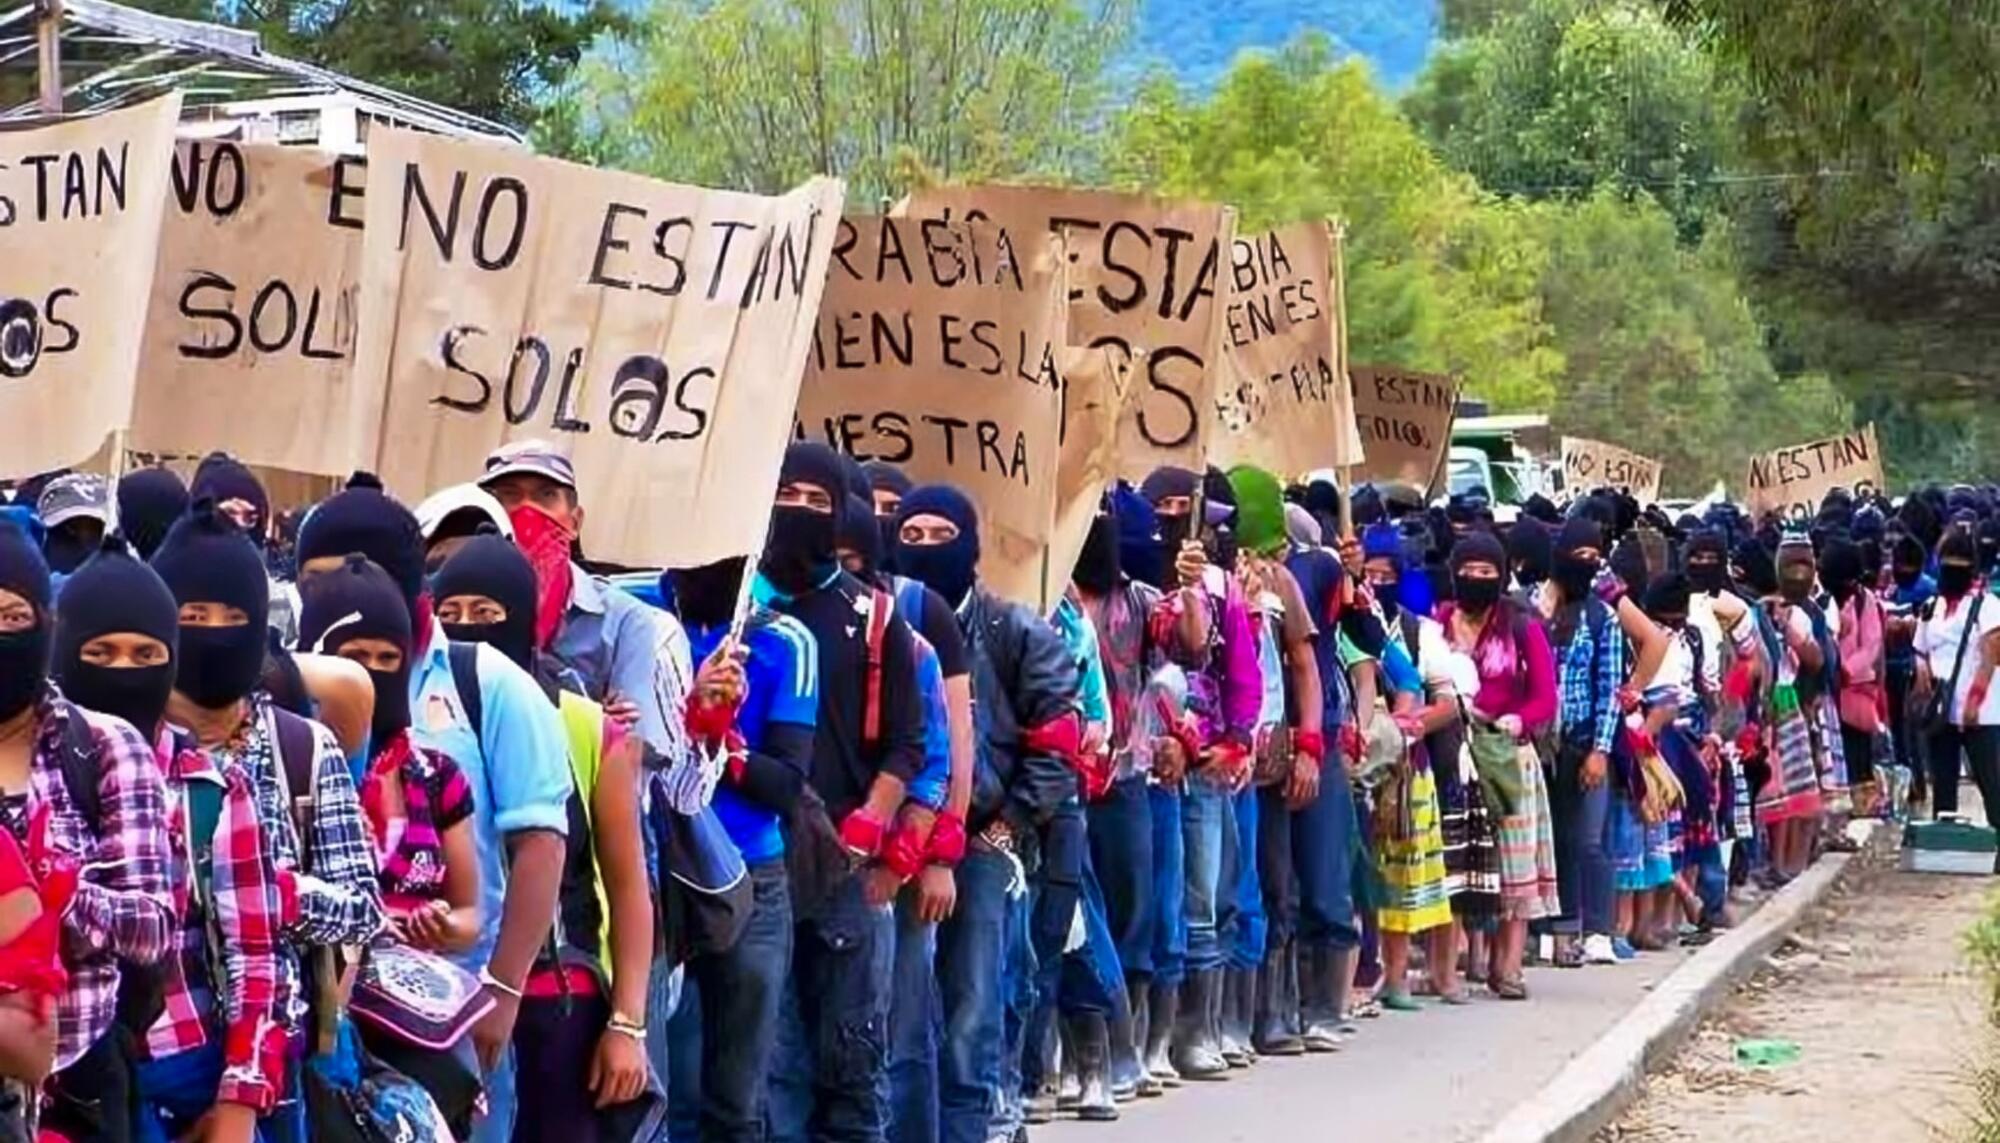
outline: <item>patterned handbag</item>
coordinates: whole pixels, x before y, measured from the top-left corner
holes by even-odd
[[[390,941],[369,948],[355,983],[349,1007],[354,1017],[416,1046],[436,1050],[448,1049],[460,1041],[496,1004],[474,975],[439,955]]]

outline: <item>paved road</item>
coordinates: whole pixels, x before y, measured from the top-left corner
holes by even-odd
[[[1223,1083],[1186,1085],[1162,1098],[1127,1103],[1117,1124],[1088,1124],[1064,1121],[1030,1130],[1038,1143],[1349,1143],[1444,1143],[1472,1139],[1555,1075],[1571,1055],[1588,1045],[1690,953],[1654,953],[1618,967],[1530,971],[1531,1002],[1507,1003],[1485,997],[1465,1008],[1431,1007],[1417,1014],[1390,1014],[1363,1023],[1363,1034],[1342,1053],[1263,1061]]]

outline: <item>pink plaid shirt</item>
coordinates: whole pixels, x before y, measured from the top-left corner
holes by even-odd
[[[51,809],[49,842],[53,848],[82,858],[82,878],[64,921],[63,958],[70,982],[58,1001],[56,1066],[58,1070],[76,1061],[111,1028],[115,1016],[120,959],[140,964],[156,963],[169,952],[176,923],[169,887],[169,850],[162,776],[153,750],[127,722],[73,706],[50,683],[38,706],[36,744],[31,775],[30,803],[49,802]],[[86,822],[65,784],[59,760],[72,718],[86,724],[100,765],[98,823]],[[26,822],[9,824],[21,831]]]
[[[280,896],[272,849],[259,822],[256,799],[249,777],[237,764],[219,771],[208,753],[171,728],[165,728],[155,749],[164,771],[173,842],[173,893],[182,922],[167,982],[164,1012],[147,1034],[147,1052],[156,1059],[201,1047],[218,1028],[224,1029],[225,1066],[216,1099],[266,1111],[274,1105],[282,1088],[285,1033],[278,1019]],[[193,900],[195,866],[187,788],[196,782],[222,787],[221,810],[212,839],[211,918]],[[218,1011],[215,976],[218,967],[227,986]]]

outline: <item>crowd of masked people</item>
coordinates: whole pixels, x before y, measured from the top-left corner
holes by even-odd
[[[166,469],[36,479],[0,510],[0,1139],[107,1140],[1010,1141],[1057,1115],[1111,1121],[1124,1102],[1226,1077],[1262,1058],[1344,1050],[1383,1014],[1530,998],[1526,966],[1611,965],[1727,928],[1735,907],[1796,877],[1849,819],[1919,799],[1953,812],[1964,765],[2000,813],[2000,611],[1984,586],[2000,549],[2000,501],[1970,489],[1915,494],[1898,506],[1836,494],[1796,532],[1722,506],[1676,520],[1617,491],[1533,503],[1502,527],[1479,495],[1431,508],[1407,489],[1290,485],[1252,465],[1202,473],[1167,468],[1107,491],[1061,598],[1037,610],[990,590],[978,511],[964,493],[802,442],[786,452],[762,555],[636,577],[582,562],[586,492],[559,451],[530,440],[499,449],[467,481],[407,508],[364,473],[318,504],[278,517],[251,470],[218,453],[185,484]]]

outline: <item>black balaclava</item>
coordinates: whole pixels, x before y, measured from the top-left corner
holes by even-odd
[[[150,559],[173,524],[186,510],[191,498],[179,475],[166,468],[146,468],[127,473],[119,482],[116,494],[119,531],[127,538],[135,555],[141,560]]]
[[[714,627],[732,622],[747,561],[746,557],[731,557],[699,568],[671,569],[661,575],[671,589],[677,615],[690,627]]]
[[[396,646],[403,654],[401,669],[393,672],[367,670],[375,689],[370,741],[377,750],[410,724],[409,681],[414,664],[411,618],[399,587],[385,571],[362,556],[354,555],[339,569],[314,576],[300,585],[299,647],[317,653],[338,655],[343,647],[354,639],[378,639]]]
[[[1939,544],[1938,551],[1939,564],[1937,576],[1939,592],[1950,599],[1962,598],[1971,590],[1978,573],[1978,547],[1975,538],[1956,529],[1947,532]]]
[[[1109,493],[1117,526],[1120,568],[1129,577],[1165,590],[1170,587],[1171,563],[1164,558],[1164,547],[1159,536],[1158,519],[1150,502],[1126,482],[1120,481]]]
[[[1772,552],[1760,541],[1754,538],[1747,538],[1739,543],[1734,554],[1734,562],[1740,586],[1755,598],[1766,598],[1779,593],[1779,578]]]
[[[1818,569],[1820,581],[1836,601],[1844,604],[1852,598],[1863,584],[1866,566],[1859,545],[1835,535],[1826,542],[1818,557]]]
[[[837,524],[836,516],[844,512],[847,484],[841,456],[819,442],[798,442],[787,447],[778,483],[808,483],[822,488],[831,499],[832,511],[820,513],[801,505],[778,505],[773,508],[768,541],[759,563],[759,572],[779,591],[792,596],[806,594],[825,584],[839,569],[834,555]]]
[[[496,623],[446,623],[441,626],[450,640],[490,643],[521,667],[533,673],[538,590],[536,576],[525,554],[502,536],[491,532],[479,535],[464,544],[442,565],[432,580],[433,598],[440,603],[458,596],[483,596],[501,605],[507,617]]]
[[[850,493],[846,498],[844,510],[838,514],[836,526],[836,548],[852,552],[858,557],[860,569],[852,573],[867,582],[874,582],[883,564],[880,546],[882,531],[874,515],[872,503],[860,496]]]
[[[1121,573],[1119,522],[1113,502],[1107,497],[1101,510],[1093,519],[1079,555],[1072,577],[1077,586],[1093,596],[1105,596],[1117,588]]]
[[[72,573],[96,551],[104,535],[103,522],[95,517],[81,517],[68,520],[61,524],[49,529],[44,539],[44,554],[52,572],[67,575]]]
[[[1514,576],[1522,588],[1533,589],[1549,578],[1553,568],[1553,539],[1549,527],[1537,518],[1523,514],[1515,521],[1507,539],[1508,553]]]
[[[1555,540],[1552,579],[1570,602],[1580,602],[1588,595],[1601,565],[1601,559],[1579,557],[1577,553],[1585,549],[1602,551],[1603,531],[1597,522],[1588,515],[1577,514],[1565,521]]]
[[[1207,560],[1226,570],[1234,571],[1240,544],[1236,535],[1238,519],[1235,493],[1226,476],[1220,469],[1210,466],[1203,478],[1203,520],[1209,527],[1204,549]]]
[[[1520,509],[1521,517],[1535,519],[1548,526],[1552,529],[1561,524],[1563,517],[1561,511],[1551,499],[1539,493],[1530,496]]]
[[[897,516],[899,530],[914,517],[931,514],[948,520],[958,527],[958,536],[946,543],[935,545],[912,545],[899,539],[897,557],[902,573],[927,585],[954,607],[960,606],[975,583],[980,550],[977,512],[969,499],[954,486],[929,484],[912,490],[903,500]]]
[[[1352,500],[1353,523],[1357,529],[1386,520],[1387,514],[1380,490],[1369,483],[1354,490]]]
[[[120,536],[106,537],[99,551],[66,580],[58,603],[54,639],[53,671],[66,697],[82,706],[125,719],[150,741],[163,718],[174,685],[179,628],[178,605],[162,578],[150,567],[136,558]],[[85,644],[103,635],[140,634],[160,641],[168,649],[168,661],[149,667],[106,667],[83,662],[79,655]]]
[[[35,611],[38,623],[30,630],[0,634],[0,721],[15,718],[39,697],[47,678],[52,630],[50,609],[51,575],[42,553],[29,535],[10,520],[0,519],[0,588],[22,597]]]
[[[1927,562],[1923,545],[1912,535],[1905,533],[1899,535],[1895,541],[1891,552],[1892,574],[1897,585],[1904,589],[1914,588],[1922,577]]]
[[[1497,604],[1505,588],[1506,551],[1496,537],[1487,532],[1475,530],[1469,532],[1454,545],[1449,558],[1452,575],[1453,598],[1460,607],[1474,615],[1483,615]],[[1492,579],[1476,579],[1465,576],[1462,570],[1468,563],[1490,563],[1500,575]]]
[[[1628,591],[1643,591],[1650,578],[1649,567],[1645,552],[1636,533],[1628,532],[1614,545],[1607,562],[1613,573],[1625,586]]]
[[[870,512],[874,512],[873,492],[885,490],[893,492],[899,499],[910,491],[915,484],[899,467],[884,461],[872,460],[861,465],[868,482],[868,497]],[[895,512],[874,515],[878,530],[881,571],[894,573],[893,554],[896,547]]]
[[[343,489],[314,508],[300,526],[295,558],[301,567],[309,561],[330,556],[362,555],[382,569],[398,586],[415,623],[425,575],[424,544],[418,522],[411,511],[384,491],[380,479],[369,472],[356,472]]]
[[[211,498],[219,505],[232,500],[242,500],[254,506],[257,522],[250,539],[261,549],[271,527],[268,495],[261,483],[245,465],[225,453],[218,452],[209,454],[198,466],[187,490],[191,499]]]
[[[1688,541],[1682,562],[1685,573],[1692,587],[1713,597],[1720,594],[1728,586],[1728,554],[1725,540],[1721,532],[1703,529],[1695,532]]]
[[[1201,479],[1189,470],[1170,466],[1157,469],[1142,481],[1140,493],[1157,511],[1163,500],[1174,497],[1193,497]],[[1195,534],[1191,512],[1178,515],[1157,514],[1157,519],[1162,551],[1166,565],[1170,568],[1178,557],[1184,542]]]
[[[1646,586],[1644,596],[1644,611],[1657,623],[1663,622],[1663,617],[1676,616],[1679,623],[1685,623],[1688,618],[1692,586],[1689,580],[1681,573],[1669,572],[1656,577]]]
[[[1319,524],[1323,538],[1339,536],[1341,493],[1333,483],[1324,479],[1315,479],[1306,486],[1300,502]]]
[[[245,614],[249,622],[236,627],[181,626],[174,688],[199,707],[221,710],[249,695],[258,685],[266,652],[269,589],[261,554],[247,536],[210,500],[202,499],[167,534],[151,563],[179,604],[210,603],[236,608]]]

